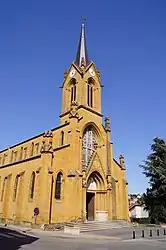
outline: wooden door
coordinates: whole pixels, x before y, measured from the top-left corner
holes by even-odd
[[[94,212],[95,198],[95,194],[93,193],[87,193],[87,219],[90,220],[94,220]]]

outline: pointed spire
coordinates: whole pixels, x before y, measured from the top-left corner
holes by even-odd
[[[77,52],[76,59],[75,63],[80,67],[84,66],[85,67],[86,67],[89,61],[88,60],[88,56],[86,44],[85,29],[85,22],[84,24],[85,19],[82,20],[81,31],[80,38]]]

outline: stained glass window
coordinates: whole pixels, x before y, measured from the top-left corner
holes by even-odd
[[[95,145],[96,141],[95,134],[91,126],[89,127],[87,127],[84,133],[82,143],[82,156],[84,165],[87,166],[89,159],[94,151],[95,149]]]

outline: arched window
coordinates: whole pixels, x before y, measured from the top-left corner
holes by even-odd
[[[15,151],[14,154],[14,161],[17,161],[17,151]]]
[[[7,177],[5,177],[3,183],[2,191],[1,196],[1,203],[3,200],[5,191],[7,179]]]
[[[33,156],[34,152],[34,143],[32,141],[31,148],[31,156]]]
[[[61,132],[60,145],[63,146],[64,144],[64,131],[61,131]]]
[[[34,194],[35,184],[35,172],[33,172],[31,176],[30,184],[29,191],[29,198],[32,199],[34,198]]]
[[[14,191],[13,196],[13,201],[15,201],[17,196],[18,185],[19,179],[19,175],[17,175],[15,179]]]
[[[57,175],[55,186],[55,199],[60,200],[62,197],[61,198],[62,194],[62,178],[63,176],[61,172],[60,171]]]
[[[6,162],[7,154],[4,154],[3,159],[2,165],[4,165]]]
[[[76,101],[76,79],[73,78],[71,81],[71,103],[74,101]]]
[[[1,191],[1,175],[0,177],[0,193]]]
[[[11,154],[11,155],[10,162],[12,162],[13,161],[14,151],[12,149]]]
[[[87,168],[88,162],[91,156],[95,150],[96,138],[93,127],[91,126],[90,126],[86,128],[83,135],[82,146],[82,157],[84,166],[86,166]]]
[[[23,147],[21,147],[20,152],[20,160],[22,160],[23,156]]]
[[[88,106],[93,107],[93,80],[91,79],[89,79],[88,82],[87,97]]]

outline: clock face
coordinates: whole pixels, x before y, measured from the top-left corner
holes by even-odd
[[[70,73],[70,77],[73,77],[74,76],[76,71],[73,69]]]
[[[90,75],[94,77],[95,75],[95,73],[93,69],[91,67],[89,70]]]

